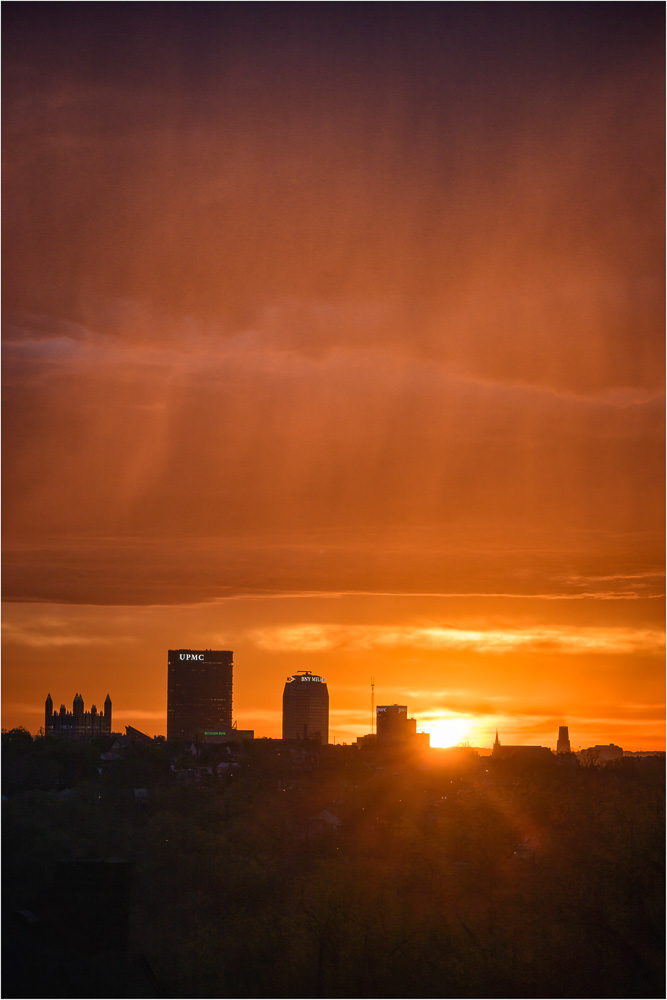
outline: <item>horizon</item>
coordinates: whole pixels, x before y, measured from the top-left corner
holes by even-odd
[[[496,719],[491,730],[481,723],[478,716],[467,716],[460,713],[414,713],[407,704],[408,717],[417,719],[417,731],[430,734],[430,749],[450,749],[467,746],[474,750],[491,750],[497,732],[502,745],[544,745],[555,751],[560,726],[571,728],[566,719],[560,719],[552,732],[545,729],[523,728],[515,724],[504,732]],[[614,739],[602,738],[599,729],[584,729],[569,737],[573,752],[597,745],[616,745],[628,752],[664,752],[664,747],[652,745],[626,746]],[[259,731],[247,717],[240,725],[233,709],[234,726],[241,731],[252,730],[256,739],[281,739],[282,707],[264,714],[264,724],[269,731]],[[368,735],[372,732],[369,707],[366,726],[360,723],[347,729],[329,726],[329,744],[352,744],[359,737]],[[126,710],[120,709],[121,723],[118,729],[118,708],[112,707],[112,732],[119,733],[128,725],[154,738],[166,735],[166,707],[164,714],[164,725],[153,732],[145,732],[152,727],[128,721]],[[34,736],[39,735],[40,727],[32,728],[24,723],[18,723]],[[87,711],[101,699],[87,701],[84,696],[84,707]],[[70,702],[57,699],[58,704],[63,704],[70,712]],[[389,699],[383,704],[403,704]],[[185,649],[201,650],[201,647],[179,647]],[[326,677],[321,677],[328,689],[331,696]],[[375,712],[381,702],[375,700]],[[539,743],[538,738],[543,737],[547,742]],[[32,710],[25,717],[34,715],[36,711]],[[300,672],[312,672],[302,668]],[[41,714],[43,724],[44,709]],[[9,728],[3,725],[3,731]]]

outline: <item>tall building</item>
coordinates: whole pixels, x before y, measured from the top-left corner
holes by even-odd
[[[567,726],[560,726],[559,729],[557,745],[557,754],[565,753],[569,754],[571,751],[568,728]]]
[[[386,706],[378,706],[376,712],[376,725],[377,738],[379,742],[403,742],[416,734],[416,719],[408,718],[407,707],[394,704]]]
[[[427,748],[430,744],[430,737],[428,733],[416,733],[416,719],[408,716],[407,706],[394,704],[385,706],[378,706],[376,712],[376,721],[377,741],[379,745],[400,744],[408,744]]]
[[[53,702],[49,692],[45,704],[45,733],[79,738],[84,737],[90,737],[111,732],[112,705],[110,697],[107,693],[102,713],[98,711],[94,704],[88,712],[84,712],[84,702],[82,697],[79,693],[75,693],[72,712],[67,712],[63,703],[58,712],[53,712]]]
[[[287,678],[283,695],[283,722],[282,733],[283,739],[299,739],[312,738],[323,744],[328,744],[329,696],[325,678],[313,674],[308,671],[300,671]]]
[[[232,691],[233,651],[177,649],[168,651],[168,677],[167,740],[183,739],[215,742],[229,737],[232,730]]]

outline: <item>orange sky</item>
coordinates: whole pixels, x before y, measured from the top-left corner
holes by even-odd
[[[330,689],[332,738],[346,742],[369,729],[371,675],[378,703],[405,702],[425,729],[436,718],[461,718],[472,743],[489,746],[497,725],[505,742],[555,743],[558,724],[569,724],[573,746],[613,741],[629,749],[664,748],[664,76],[663,9],[657,4],[416,4],[6,5],[3,20],[4,200],[3,363],[3,725],[40,728],[47,691],[58,705],[82,691],[87,708],[112,694],[115,725],[165,732],[167,648],[232,648],[235,654],[234,717],[258,735],[278,735],[285,676],[301,668],[324,674]]]

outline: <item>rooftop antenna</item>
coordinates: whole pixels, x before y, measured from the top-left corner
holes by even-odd
[[[371,734],[375,734],[375,717],[374,694],[374,677],[371,677]]]

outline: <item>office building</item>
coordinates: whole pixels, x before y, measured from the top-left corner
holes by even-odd
[[[45,704],[45,733],[76,738],[84,738],[111,733],[112,704],[110,697],[107,693],[102,713],[99,712],[94,704],[88,712],[84,711],[84,702],[82,697],[79,693],[75,693],[72,712],[67,712],[63,703],[58,712],[53,712],[53,702],[49,692]]]
[[[312,739],[322,744],[328,744],[329,697],[325,678],[313,674],[308,671],[299,671],[294,675],[287,677],[283,695],[283,720],[282,735],[283,739]]]
[[[385,706],[378,706],[376,710],[376,729],[378,745],[404,744],[409,743],[413,745],[428,748],[430,744],[430,737],[428,733],[416,733],[416,719],[408,717],[407,706],[394,704]]]
[[[188,740],[202,742],[225,742],[231,738],[232,728],[232,691],[233,651],[179,649],[168,651],[167,740]]]
[[[378,742],[403,742],[416,734],[416,719],[408,718],[407,706],[395,704],[387,706],[377,706],[376,713],[376,730]]]

